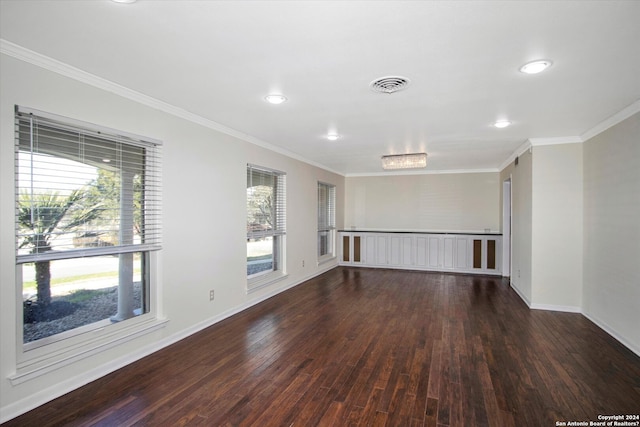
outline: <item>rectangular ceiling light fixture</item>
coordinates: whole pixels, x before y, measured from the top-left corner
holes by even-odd
[[[381,157],[383,169],[388,170],[403,169],[424,168],[426,167],[427,153],[413,153],[412,154],[392,155],[386,155]]]

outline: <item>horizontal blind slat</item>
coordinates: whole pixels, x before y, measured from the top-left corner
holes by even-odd
[[[255,239],[286,234],[286,174],[281,172],[270,169],[247,164],[247,239]]]
[[[335,187],[334,185],[318,182],[318,231],[326,231],[335,229]]]
[[[55,252],[50,252],[40,255],[29,254],[18,256],[16,262],[20,264],[35,262],[50,261],[75,258],[89,257],[109,255],[115,255],[127,253],[150,251],[156,251],[162,249],[161,244],[150,244],[146,245],[136,245],[122,246],[114,248],[91,248],[79,249]]]
[[[161,240],[161,175],[160,142],[138,139],[99,127],[49,115],[43,117],[18,106],[16,113],[16,189],[17,211],[16,222],[17,236],[16,251],[19,262],[87,256],[78,253],[99,254],[137,251],[131,247],[158,248]],[[101,247],[77,248],[78,242],[88,242]]]

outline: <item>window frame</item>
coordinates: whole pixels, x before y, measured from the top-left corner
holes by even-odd
[[[167,319],[159,319],[157,304],[158,259],[161,248],[161,150],[162,142],[93,124],[16,105],[15,110],[16,129],[15,142],[15,171],[16,211],[15,215],[16,251],[15,267],[16,287],[16,343],[17,355],[16,373],[9,378],[15,384],[100,352],[107,348],[163,326]],[[110,247],[101,247],[63,250],[49,252],[19,253],[18,196],[20,190],[18,158],[25,153],[23,137],[20,133],[25,120],[33,122],[34,118],[52,129],[90,135],[103,144],[118,137],[120,143],[126,145],[136,145],[143,155],[139,164],[143,171],[143,187],[142,228],[149,227],[153,236],[136,243],[114,245]],[[116,322],[106,319],[25,343],[23,333],[23,264],[40,260],[48,261],[81,259],[86,257],[124,254],[139,253],[144,257],[142,274],[147,284],[143,305],[143,313]],[[63,159],[62,148],[58,152],[51,148],[53,157]],[[29,129],[29,137],[33,141],[34,124]],[[48,191],[56,190],[53,185],[43,190]],[[147,183],[154,188],[149,191]],[[65,141],[59,146],[64,147]],[[125,220],[119,219],[118,224]]]
[[[247,183],[246,181],[247,195],[246,205],[247,225],[246,241],[248,245],[250,240],[258,238],[272,238],[273,243],[272,250],[272,269],[252,274],[247,274],[247,293],[251,292],[281,280],[288,276],[286,268],[286,209],[287,199],[286,172],[258,165],[247,163],[246,171]],[[272,177],[273,181],[272,207],[276,209],[272,213],[272,229],[252,231],[252,226],[249,222],[250,218],[249,206],[250,202],[249,188],[253,187],[253,181],[254,173]]]
[[[318,181],[317,185],[318,197],[317,236],[317,249],[318,265],[336,258],[336,187],[334,184]],[[328,233],[329,238],[328,251],[324,255],[322,252],[322,233]],[[325,196],[323,201],[323,191]]]

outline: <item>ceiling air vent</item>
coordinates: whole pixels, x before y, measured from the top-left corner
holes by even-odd
[[[377,79],[370,83],[370,86],[372,90],[377,92],[389,94],[402,90],[407,87],[409,83],[409,79],[404,77],[396,76],[390,76]]]

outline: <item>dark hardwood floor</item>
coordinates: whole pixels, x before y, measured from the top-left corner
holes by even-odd
[[[340,267],[268,300],[165,349],[6,423],[10,426],[92,425],[113,426],[137,425],[156,426],[192,425],[215,426],[330,426],[557,426],[556,421],[598,421],[598,415],[638,414],[640,410],[640,359],[580,314],[529,310],[503,278]]]

